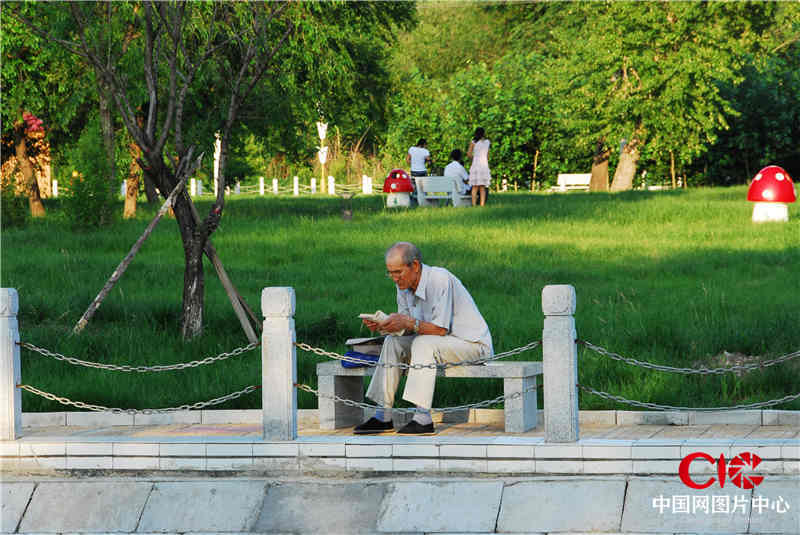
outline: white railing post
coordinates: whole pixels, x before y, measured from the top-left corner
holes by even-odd
[[[57,198],[58,196],[58,182],[57,180],[53,180],[52,183],[52,193],[54,198]]]
[[[126,196],[126,180],[123,180],[121,183],[120,190],[120,194],[124,199]]]
[[[373,194],[372,178],[366,175],[362,175],[362,194]]]
[[[332,176],[328,176],[328,194],[331,195],[335,195],[335,178]]]
[[[577,367],[577,334],[573,315],[576,309],[576,292],[572,285],[547,285],[542,290],[542,308],[544,316],[544,324],[542,340],[545,425],[545,442],[576,442],[579,438],[578,416]]]
[[[192,178],[190,180],[190,196],[192,197],[196,196],[197,187],[196,184],[196,179]]]
[[[273,177],[272,184],[273,194],[278,195],[278,180],[274,178]]]
[[[294,175],[293,180],[293,193],[294,197],[299,195],[299,177]]]
[[[264,178],[265,177],[261,176],[259,178],[259,193],[262,197],[263,196],[265,192],[264,185]]]
[[[21,381],[20,355],[18,323],[17,319],[18,307],[18,295],[16,290],[12,288],[0,288],[0,407],[0,440],[15,440],[21,436],[22,426],[21,391],[17,386]]]
[[[263,436],[265,440],[294,440],[297,436],[297,391],[294,385],[297,378],[294,315],[296,302],[294,289],[290,287],[267,287],[262,290],[262,312],[264,316],[262,339],[262,396]]]
[[[311,178],[310,185],[311,194],[316,194],[316,178]]]

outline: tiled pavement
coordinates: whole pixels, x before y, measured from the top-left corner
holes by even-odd
[[[437,423],[437,435],[425,437],[354,436],[351,429],[320,432],[313,411],[301,411],[298,439],[286,442],[266,441],[261,438],[260,411],[205,411],[134,419],[130,416],[69,413],[27,416],[21,439],[0,443],[1,533],[446,533],[613,534],[767,534],[800,535],[800,420],[795,412],[755,411],[716,419],[711,415],[680,415],[686,425],[615,425],[635,421],[658,421],[661,416],[605,411],[581,414],[580,441],[568,444],[545,443],[543,428],[520,434],[503,433],[501,411],[474,412],[466,423]],[[755,472],[765,479],[756,489],[744,490],[728,484],[724,489],[690,490],[676,477],[682,457],[696,451],[730,459],[743,452],[756,453],[762,460]],[[724,494],[736,505],[727,514],[712,514],[701,507],[711,496]],[[691,477],[703,482],[718,474],[715,466],[704,461],[690,464]],[[675,511],[678,496],[702,508],[689,512]],[[661,510],[653,509],[660,498]]]

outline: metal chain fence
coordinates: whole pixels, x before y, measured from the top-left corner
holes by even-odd
[[[242,347],[214,356],[199,360],[171,365],[139,366],[106,364],[88,361],[62,355],[34,345],[26,342],[18,342],[19,346],[44,356],[50,357],[60,361],[64,361],[74,365],[106,370],[125,372],[136,372],[140,373],[151,372],[158,372],[180,370],[196,367],[209,364],[237,356],[252,350],[260,345],[259,340]]]
[[[355,363],[370,367],[377,367],[390,368],[394,367],[404,369],[445,368],[470,365],[481,365],[498,359],[516,355],[535,348],[542,344],[539,340],[511,350],[488,357],[481,358],[468,361],[450,362],[430,364],[425,364],[387,363],[366,361],[362,359],[356,358],[314,347],[302,342],[294,342],[299,349],[322,356],[337,360]]]
[[[176,407],[156,409],[129,409],[113,408],[76,401],[47,392],[38,389],[32,386],[22,384],[17,387],[49,400],[55,401],[64,405],[69,405],[78,408],[98,412],[105,412],[130,414],[134,415],[139,414],[156,414],[199,409],[223,403],[253,392],[262,387],[255,385],[249,386],[242,390],[217,398],[206,401],[198,402],[191,404],[187,404]]]
[[[514,399],[518,398],[540,387],[540,386],[532,386],[519,392],[507,395],[498,396],[496,398],[475,403],[443,408],[432,408],[431,411],[445,413],[461,411],[476,408],[481,408],[493,405],[502,401]],[[319,398],[328,399],[348,406],[374,410],[382,408],[372,404],[346,399],[335,395],[324,394],[306,384],[296,384],[294,386],[299,389],[311,393]],[[392,408],[392,411],[398,412],[411,413],[417,412],[415,408]]]
[[[659,371],[684,374],[717,375],[728,373],[747,372],[772,366],[800,357],[800,350],[782,356],[774,359],[756,363],[728,366],[730,367],[709,368],[705,367],[695,368],[682,367],[682,368],[654,364],[623,356],[583,340],[577,340],[576,342],[603,356],[632,365]]]
[[[596,390],[585,385],[577,384],[579,388],[588,393],[610,400],[638,407],[658,410],[663,411],[694,411],[701,412],[724,411],[751,409],[758,409],[790,402],[800,398],[800,393],[785,396],[782,398],[761,402],[723,407],[704,407],[698,408],[694,407],[674,406],[632,400],[605,392]]]

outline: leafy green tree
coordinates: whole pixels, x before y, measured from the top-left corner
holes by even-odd
[[[85,87],[89,82],[84,69],[74,62],[68,60],[67,54],[59,48],[51,46],[47,42],[9,14],[12,9],[31,17],[35,17],[40,6],[29,4],[15,4],[7,3],[1,13],[3,30],[0,34],[0,42],[2,46],[1,84],[3,97],[0,101],[0,122],[2,126],[3,146],[12,149],[3,151],[3,159],[12,154],[17,158],[29,197],[29,205],[32,215],[43,216],[45,212],[39,193],[30,158],[34,149],[33,140],[23,119],[23,113],[30,113],[42,120],[46,137],[54,144],[64,141],[82,128],[81,119],[85,114],[86,101],[91,98],[92,92]]]

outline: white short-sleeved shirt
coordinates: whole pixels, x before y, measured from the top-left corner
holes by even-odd
[[[487,347],[491,355],[493,351],[491,335],[487,324],[478,309],[472,297],[458,278],[444,268],[422,264],[421,276],[416,291],[409,289],[397,291],[398,312],[426,322],[432,323],[447,330],[448,334],[466,341],[479,343]]]
[[[458,192],[461,194],[465,194],[468,186],[466,182],[469,178],[469,174],[460,162],[453,160],[445,167],[443,175],[446,177],[451,177],[455,179],[458,186]]]
[[[425,148],[416,146],[412,146],[408,151],[411,160],[410,165],[411,171],[423,172],[426,171],[426,159],[430,157],[430,152]]]

